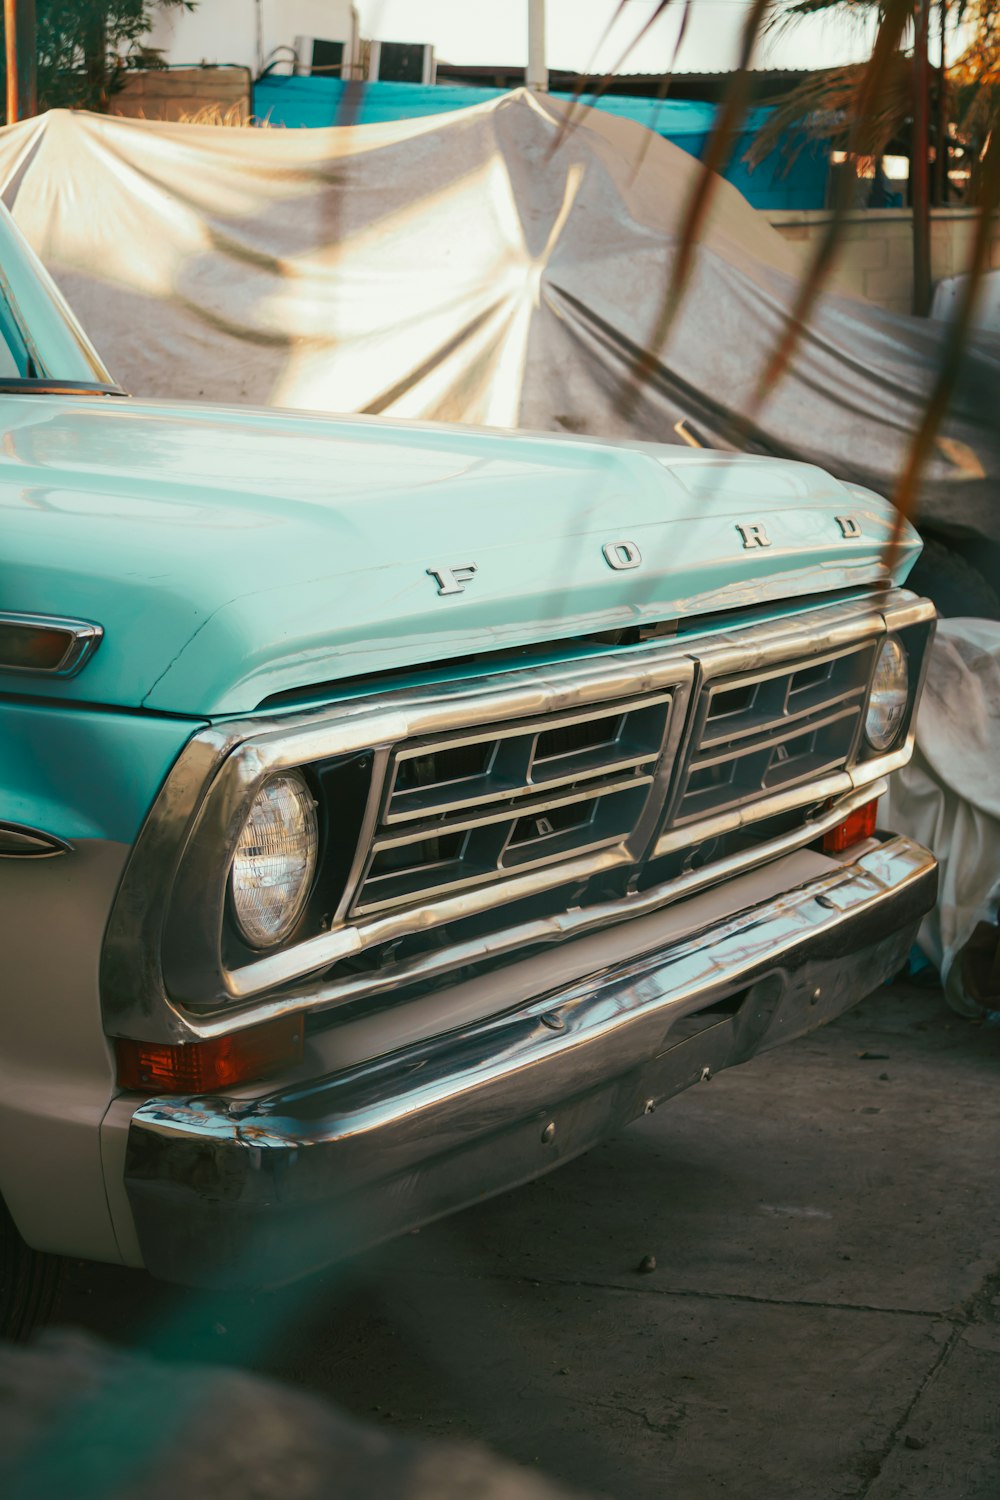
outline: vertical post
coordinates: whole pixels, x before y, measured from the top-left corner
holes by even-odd
[[[935,135],[936,144],[933,203],[937,206],[947,205],[948,195],[949,143],[948,138],[949,106],[947,76],[946,45],[947,0],[939,0],[940,28],[940,56],[937,71],[937,118]]]
[[[529,89],[540,92],[548,92],[548,71],[546,62],[545,13],[545,0],[528,0],[528,65],[526,75],[526,84]]]
[[[87,107],[100,112],[107,112],[109,100],[109,87],[107,53],[106,20],[104,12],[94,14],[84,34],[84,64],[88,90]]]
[[[913,127],[911,149],[911,194],[913,233],[913,312],[925,317],[930,310],[931,292],[929,178],[929,153],[930,75],[928,53],[928,40],[930,0],[917,0],[914,21],[913,96]]]
[[[36,31],[35,0],[4,0],[4,14],[6,67],[6,119],[8,124],[37,114],[36,71]]]

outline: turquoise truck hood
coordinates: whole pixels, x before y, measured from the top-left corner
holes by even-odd
[[[0,450],[0,610],[77,617],[102,625],[105,639],[77,678],[32,681],[31,693],[199,716],[246,712],[277,693],[420,664],[863,584],[887,577],[882,559],[893,516],[887,503],[807,465],[666,447],[383,421],[104,398],[4,396]],[[920,546],[909,528],[894,578],[904,578]],[[24,692],[28,679],[0,671],[0,689]]]

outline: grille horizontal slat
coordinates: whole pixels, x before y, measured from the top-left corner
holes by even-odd
[[[585,801],[589,804],[615,792],[648,786],[652,779],[650,773],[640,770],[628,776],[613,776],[581,786],[549,787],[541,796],[535,788],[526,789],[528,794],[501,807],[492,804],[464,812],[456,809],[437,818],[424,818],[417,824],[391,825],[391,831],[377,833],[372,845],[375,851],[412,844],[430,836],[461,832],[494,824],[506,825],[555,810],[568,804]]]
[[[823,715],[824,709],[796,707],[788,712],[751,723],[738,723],[722,727],[721,721],[710,719],[698,747],[699,753],[748,739],[758,740],[768,737],[780,738],[807,727]],[[837,706],[850,707],[856,713],[860,707],[864,696],[863,688],[837,696]],[[717,722],[720,726],[717,732],[711,732]]]
[[[568,783],[583,784],[627,772],[641,773],[655,762],[656,756],[647,752],[613,759],[607,764],[595,764],[577,769],[569,776],[550,776],[517,785],[499,778],[488,786],[478,778],[475,790],[456,791],[447,798],[428,788],[425,796],[408,799],[405,809],[400,812],[395,799],[384,819],[386,828],[405,827],[418,821],[422,824],[429,819],[462,819],[467,810],[476,807],[492,807],[500,804],[523,811],[521,804],[538,799],[542,793],[550,796],[552,789]]]

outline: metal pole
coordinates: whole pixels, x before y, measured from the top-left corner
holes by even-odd
[[[918,0],[915,18],[914,50],[913,125],[911,152],[911,192],[913,235],[913,312],[926,317],[930,309],[931,293],[929,178],[929,151],[930,73],[928,55],[928,39],[930,0]]]
[[[949,143],[948,138],[949,106],[947,77],[946,44],[947,0],[939,0],[939,6],[941,33],[940,38],[940,59],[937,71],[937,113],[934,188],[934,202],[937,207],[947,204],[948,192]]]
[[[545,0],[528,0],[528,65],[526,75],[526,85],[529,89],[540,92],[548,92],[548,70],[546,64],[545,23]]]
[[[6,119],[8,124],[37,114],[36,63],[36,31],[35,0],[4,0],[5,51],[6,55]]]

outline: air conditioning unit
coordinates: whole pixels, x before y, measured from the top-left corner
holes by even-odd
[[[373,40],[369,44],[368,80],[421,84],[432,84],[436,82],[436,65],[433,46],[429,44]]]
[[[349,79],[354,77],[355,49],[354,36],[343,39],[296,36],[294,46],[295,58],[294,73],[299,76],[313,76]]]

